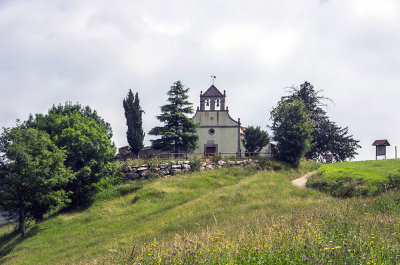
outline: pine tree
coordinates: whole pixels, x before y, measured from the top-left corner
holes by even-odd
[[[157,116],[157,119],[164,123],[164,126],[158,126],[152,129],[149,133],[150,135],[161,136],[161,138],[156,140],[152,140],[152,147],[159,150],[170,151],[176,153],[193,151],[196,147],[198,137],[196,129],[197,127],[196,123],[185,115],[189,114],[193,114],[193,104],[188,101],[188,94],[189,88],[185,89],[181,81],[176,81],[170,88],[167,94],[169,104],[163,105],[161,108],[161,114]]]
[[[125,111],[126,123],[128,128],[127,133],[127,140],[132,152],[136,155],[141,151],[144,145],[143,144],[145,134],[142,127],[142,116],[143,110],[141,109],[139,99],[137,91],[135,97],[130,89],[127,96],[123,101],[123,106]]]

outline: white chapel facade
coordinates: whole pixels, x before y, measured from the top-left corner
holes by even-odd
[[[200,107],[198,107],[193,119],[199,126],[197,130],[199,137],[198,146],[193,155],[200,156],[198,155],[208,156],[218,154],[225,156],[241,156],[244,149],[241,139],[243,136],[243,129],[240,125],[240,119],[237,121],[231,118],[229,114],[228,107],[225,106],[226,93],[225,89],[223,94],[213,85],[204,93],[200,92]]]

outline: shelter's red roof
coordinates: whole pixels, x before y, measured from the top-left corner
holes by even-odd
[[[384,145],[385,146],[390,146],[390,145],[387,139],[382,139],[384,140],[375,140],[373,144],[371,145],[376,146],[380,146]]]

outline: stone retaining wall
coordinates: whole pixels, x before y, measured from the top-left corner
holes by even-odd
[[[147,164],[126,167],[123,171],[125,175],[125,180],[133,180],[146,179],[153,176],[157,176],[166,177],[180,173],[184,172],[193,171],[198,171],[211,170],[224,167],[231,166],[242,166],[254,164],[260,162],[257,160],[247,159],[249,160],[233,161],[226,161],[220,160],[216,163],[212,161],[203,162],[197,163],[194,161],[172,161],[169,163],[161,163],[157,165],[150,166]]]

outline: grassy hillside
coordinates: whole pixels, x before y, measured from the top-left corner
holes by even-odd
[[[11,264],[192,264],[200,263],[217,264],[281,264],[326,263],[333,264],[377,262],[385,264],[395,264],[399,259],[400,247],[399,227],[400,219],[399,194],[391,193],[379,198],[358,200],[354,199],[339,200],[310,189],[300,189],[291,185],[290,181],[308,171],[314,170],[318,165],[306,162],[298,171],[286,170],[279,172],[261,172],[251,168],[230,168],[157,179],[127,184],[99,194],[94,204],[85,211],[59,215],[42,223],[31,226],[28,238],[22,242],[9,225],[0,229],[0,263]]]
[[[352,162],[327,164],[323,165],[318,169],[317,174],[308,181],[307,185],[330,193],[335,196],[341,197],[360,196],[373,196],[383,192],[389,189],[400,188],[400,159],[391,159],[389,160],[360,161]]]

